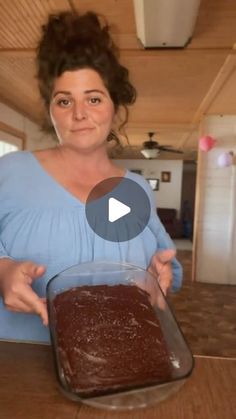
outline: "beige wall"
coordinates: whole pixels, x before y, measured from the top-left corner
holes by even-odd
[[[127,160],[114,160],[117,164],[128,169],[141,169],[142,173],[145,178],[156,178],[160,180],[159,191],[153,191],[156,202],[156,207],[167,208],[175,208],[178,212],[178,216],[179,216],[181,204],[182,177],[183,169],[183,161],[179,160],[142,160],[136,159],[131,160],[125,159]],[[171,183],[161,182],[161,171],[171,171]]]
[[[217,159],[220,154],[227,151],[233,151],[236,155],[236,116],[211,116],[204,119],[201,129],[203,134],[209,134],[218,140],[214,148],[208,152],[199,152],[197,191],[198,194],[195,223],[196,239],[195,247],[196,251],[196,280],[201,282],[222,283],[236,283],[236,264],[235,260],[236,256],[236,199],[235,195],[236,179],[236,171],[234,166],[223,168],[218,167],[217,163]]]

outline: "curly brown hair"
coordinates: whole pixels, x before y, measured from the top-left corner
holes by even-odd
[[[47,109],[49,109],[54,80],[66,71],[71,71],[79,69],[88,68],[94,69],[99,74],[110,94],[116,111],[122,105],[125,109],[125,116],[121,126],[127,122],[128,118],[128,110],[127,105],[134,104],[136,97],[136,91],[129,80],[129,73],[127,69],[119,63],[118,49],[111,38],[109,31],[110,29],[106,22],[102,24],[97,15],[93,12],[88,12],[82,15],[75,12],[63,12],[56,15],[50,15],[47,24],[42,27],[43,33],[37,49],[37,76],[39,84],[39,89]]]

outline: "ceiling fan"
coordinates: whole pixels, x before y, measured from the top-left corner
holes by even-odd
[[[143,148],[142,146],[141,152],[145,158],[152,159],[150,158],[155,158],[159,155],[161,151],[170,152],[174,153],[183,154],[183,151],[176,149],[172,148],[172,146],[168,145],[164,146],[160,145],[157,141],[153,140],[154,132],[148,132],[149,139],[143,143]]]

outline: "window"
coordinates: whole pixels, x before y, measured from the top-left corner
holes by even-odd
[[[25,133],[9,125],[2,121],[0,121],[0,157],[3,155],[13,151],[21,150],[25,149],[26,137]]]
[[[17,145],[9,143],[5,141],[0,140],[0,157],[4,155],[5,154],[9,153],[9,152],[18,150],[20,148]]]

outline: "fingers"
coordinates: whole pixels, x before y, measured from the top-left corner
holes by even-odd
[[[166,296],[168,291],[171,287],[172,281],[172,269],[170,264],[169,263],[165,265],[164,265],[160,273],[159,278],[159,284],[165,296]]]
[[[171,261],[176,255],[176,250],[174,249],[164,249],[166,250],[157,251],[155,254],[156,258],[162,263],[164,264]]]
[[[171,263],[172,259],[176,256],[176,250],[174,249],[166,249],[158,251],[153,255],[153,256],[148,270],[154,275],[158,278],[158,281],[161,288],[164,294],[165,296],[171,287],[172,281],[172,268]]]
[[[33,312],[37,314],[41,317],[42,320],[44,325],[48,325],[48,317],[46,304],[46,300],[43,298],[38,297],[38,296],[32,289],[30,285],[26,286],[24,294],[22,294],[21,298],[21,302],[28,306],[28,312]]]
[[[48,316],[46,304],[46,299],[44,298],[39,298],[36,293],[34,293],[30,286],[30,289],[28,289],[28,293],[24,296],[24,300],[27,301],[28,304],[31,309],[30,311],[34,312],[40,316],[44,325],[47,326],[48,324]],[[43,275],[45,273],[46,269],[43,265],[37,265],[33,263],[29,262],[25,270],[26,275],[29,277],[30,284],[36,279]]]
[[[47,302],[47,298],[45,297],[41,297],[41,300],[46,306]]]
[[[171,287],[172,281],[172,268],[171,263],[172,259],[176,256],[176,249],[165,249],[156,252],[153,256],[147,270],[152,276],[156,278],[161,289],[164,295],[166,296],[168,291]],[[145,282],[145,288],[148,292],[150,296],[151,300],[150,300],[152,305],[156,304],[162,310],[164,310],[166,306],[166,303],[164,298],[160,291],[151,290],[149,285],[149,288]],[[139,288],[143,288],[142,286]]]
[[[33,280],[41,276],[45,273],[46,269],[43,265],[38,265],[31,262],[25,262],[23,266],[23,273],[28,276],[29,282],[30,283],[32,283]]]
[[[23,298],[17,300],[17,301],[12,300],[7,300],[5,304],[7,309],[16,312],[33,313],[38,314],[41,318],[44,325],[47,326],[48,324],[48,316],[46,303],[46,299],[44,298],[39,298],[36,293],[34,293],[32,289],[28,289],[27,292],[25,291]]]
[[[48,314],[47,310],[46,301],[43,299],[38,298],[37,302],[35,302],[35,305],[34,310],[41,318],[44,325],[44,326],[48,326]]]
[[[37,278],[41,276],[45,273],[46,269],[45,266],[41,265],[38,265],[35,270],[35,274],[34,278]]]
[[[145,291],[149,294],[149,299],[150,303],[153,307],[157,307],[161,310],[165,310],[166,306],[166,303],[162,294],[159,287],[157,288],[156,284],[156,280],[153,276],[152,274],[152,278],[147,278],[146,282],[141,279],[135,279],[134,281],[136,285],[136,286]]]
[[[4,303],[7,309],[17,312],[34,313],[38,314],[41,318],[44,325],[48,325],[48,317],[46,303],[46,298],[40,298],[33,290],[31,286],[32,282],[37,278],[43,275],[46,269],[43,265],[38,265],[32,262],[23,262],[17,264],[13,272],[11,272],[11,281],[9,274],[8,281],[5,281],[4,296]]]

